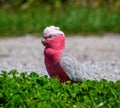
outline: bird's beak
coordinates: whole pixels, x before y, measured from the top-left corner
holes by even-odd
[[[45,39],[43,38],[41,38],[41,42],[45,47]]]

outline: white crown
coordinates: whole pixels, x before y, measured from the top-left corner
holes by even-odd
[[[63,35],[65,34],[61,31],[60,31],[59,27],[51,26],[47,27],[46,27],[43,32],[44,37],[45,36],[54,35],[58,35],[63,34]]]

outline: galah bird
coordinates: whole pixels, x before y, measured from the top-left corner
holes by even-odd
[[[65,50],[65,36],[63,32],[61,31],[60,31],[59,27],[51,26],[50,27],[46,27],[43,32],[43,36],[41,40],[42,43],[45,47],[44,52],[45,60],[45,64],[47,71],[51,78],[52,77],[59,78],[57,79],[61,82],[65,82],[69,80],[74,81],[78,81],[82,82],[83,81],[85,77],[90,77],[89,73],[85,68],[85,67],[78,62],[72,55],[68,54]],[[93,76],[91,76],[91,77],[95,77]],[[93,79],[95,78],[91,78]]]

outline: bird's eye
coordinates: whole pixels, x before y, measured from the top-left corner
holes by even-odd
[[[52,38],[52,35],[50,35],[46,38]]]
[[[50,35],[45,37],[43,36],[44,39],[49,39],[53,37],[54,36]]]

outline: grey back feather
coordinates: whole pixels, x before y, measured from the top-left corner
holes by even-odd
[[[60,65],[61,63],[61,67],[63,67],[63,68],[70,79],[74,81],[82,81],[80,82],[84,81],[84,79],[94,80],[98,80],[98,81],[102,79],[106,79],[112,81],[120,80],[120,74],[119,67],[117,67],[111,63],[110,65],[110,63],[108,64],[108,62],[104,62],[107,63],[107,65],[103,64],[105,63],[101,64],[100,63],[99,61],[99,63],[100,65],[99,66],[97,62],[93,64],[85,63],[81,63],[76,60],[73,56],[69,54],[64,51],[63,52],[61,58]],[[117,70],[115,69],[118,68]],[[119,65],[119,62],[118,63]]]
[[[84,64],[80,64],[72,55],[67,53],[64,51],[63,52],[61,58],[60,64],[63,68],[70,79],[74,81],[81,81],[81,83],[84,79],[97,80],[100,78],[99,74],[100,70],[99,72],[98,68],[93,68],[90,66],[91,67],[87,66],[84,66]]]
[[[64,51],[63,52],[61,58],[61,59],[60,63],[63,68],[70,79],[74,81],[81,81],[82,83],[83,79],[84,81],[85,75],[86,77],[90,75],[89,74],[85,68],[81,65],[80,64],[73,56],[69,54]]]

